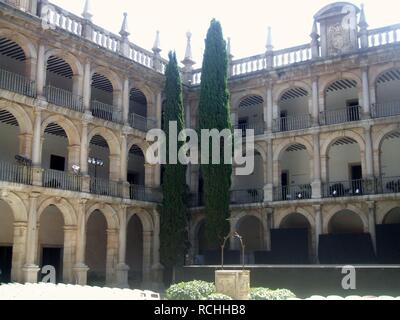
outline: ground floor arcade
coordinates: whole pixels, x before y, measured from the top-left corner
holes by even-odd
[[[134,287],[159,281],[160,268],[158,250],[159,244],[158,240],[159,220],[156,210],[152,206],[124,205],[101,202],[97,199],[72,199],[50,196],[34,192],[29,194],[0,188],[0,252],[1,282],[36,282],[41,280],[43,276],[42,272],[47,265],[55,269],[57,282],[76,284],[87,284],[103,286]]]
[[[245,247],[245,263],[250,264],[328,264],[400,264],[400,202],[396,200],[362,201],[350,201],[327,202],[316,205],[299,204],[291,206],[232,208],[230,221],[231,231],[237,231],[242,236]],[[192,260],[193,264],[220,264],[220,251],[208,244],[205,235],[205,215],[199,210],[195,215],[191,226]],[[232,264],[241,264],[241,248],[240,243],[237,239],[231,238],[230,247],[225,254],[225,262]]]

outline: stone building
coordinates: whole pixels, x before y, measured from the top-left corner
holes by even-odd
[[[162,268],[159,262],[159,216],[156,208],[160,200],[161,168],[146,163],[144,155],[148,147],[145,137],[147,130],[161,126],[165,60],[161,56],[158,33],[151,52],[130,43],[126,14],[118,36],[94,24],[88,0],[81,18],[44,0],[6,0],[0,2],[0,259],[2,281],[33,282],[40,280],[42,266],[55,266],[59,281],[82,284],[93,283],[121,286],[156,283],[161,280]],[[231,54],[229,62],[232,120],[237,129],[254,129],[256,162],[254,174],[244,177],[233,177],[230,226],[244,237],[248,263],[341,263],[340,259],[354,258],[354,263],[367,263],[371,257],[399,258],[398,225],[400,221],[400,125],[400,24],[370,31],[363,9],[341,1],[325,7],[316,14],[309,44],[274,51],[270,30],[265,53],[236,61]],[[187,181],[191,191],[192,219],[190,230],[192,250],[189,260],[196,263],[206,262],[208,249],[204,237],[204,210],[202,206],[202,178],[198,166],[188,166]],[[189,33],[188,44],[182,70],[187,127],[196,127],[201,71],[194,68]],[[343,258],[338,250],[341,246],[351,247]],[[234,253],[239,245],[232,239],[231,248]]]

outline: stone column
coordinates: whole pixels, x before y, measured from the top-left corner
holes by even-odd
[[[145,186],[148,187],[153,187],[154,185],[154,170],[155,166],[150,164],[145,164]]]
[[[143,283],[150,283],[151,281],[151,261],[152,255],[151,251],[152,245],[153,232],[151,231],[143,231]]]
[[[36,263],[37,263],[36,259],[37,255],[38,236],[37,207],[38,199],[40,195],[39,193],[31,193],[29,200],[29,207],[28,226],[27,230],[26,253],[26,262],[23,268],[24,275],[24,279],[26,283],[37,283],[38,279],[38,273],[40,269]]]
[[[161,128],[162,120],[162,96],[161,92],[158,92],[156,95],[156,114],[157,124],[157,128]],[[186,127],[188,127],[188,122],[186,119]],[[187,107],[186,110],[190,110],[190,106]],[[188,114],[190,120],[190,111]]]
[[[76,74],[78,75],[73,75],[72,79],[73,85],[72,91],[74,95],[81,97],[82,97],[83,88],[84,76],[81,74]]]
[[[364,128],[365,144],[366,170],[365,177],[369,179],[373,178],[374,177],[373,166],[374,168],[373,161],[373,150],[372,143],[371,130],[371,126],[365,126]]]
[[[273,121],[273,107],[274,109],[273,102],[273,90],[271,82],[267,90],[267,94],[266,111],[265,109],[267,128],[267,132],[271,132],[272,131]]]
[[[154,229],[153,250],[152,272],[153,278],[153,282],[156,284],[160,285],[162,284],[163,276],[163,267],[160,262],[160,220],[158,211],[154,209],[153,211],[154,223]]]
[[[68,146],[68,171],[71,171],[73,165],[79,165],[80,163],[80,149],[81,149],[79,145],[75,145],[71,146]]]
[[[32,155],[32,141],[33,135],[29,134],[20,134],[19,137],[19,155],[23,156],[29,159]]]
[[[91,65],[89,60],[87,60],[84,67],[84,71],[83,90],[83,100],[84,108],[86,112],[90,112],[91,89],[92,76],[91,71]]]
[[[321,189],[322,189],[321,176],[321,171],[320,150],[320,138],[318,133],[313,135],[313,143],[314,141],[313,148],[314,153],[313,164],[314,165],[313,172],[312,193],[312,197],[313,199],[317,199],[321,198],[322,194]]]
[[[371,236],[373,246],[375,254],[377,254],[376,235],[376,203],[373,201],[369,201],[367,202],[368,206],[368,221],[369,227],[368,225],[369,232]]]
[[[116,229],[107,229],[107,247],[106,270],[106,284],[111,286],[115,285],[116,279],[116,269],[118,257],[118,243],[119,239],[118,234],[118,230]]]
[[[44,96],[45,76],[46,71],[45,64],[46,63],[45,58],[45,49],[44,44],[41,43],[39,44],[38,53],[37,69],[36,76],[36,87],[37,95],[38,97],[42,97]]]
[[[267,141],[267,183],[264,189],[264,201],[269,202],[273,201],[273,144],[272,140],[268,140],[270,141]]]
[[[319,263],[319,240],[320,236],[322,233],[322,217],[321,206],[319,205],[314,205],[315,221],[315,254],[316,262]]]
[[[32,152],[32,159],[34,167],[41,167],[41,157],[40,159],[41,151],[41,118],[42,120],[41,113],[41,109],[37,108],[34,111],[35,118],[34,123],[33,141]]]
[[[316,76],[312,81],[312,120],[313,126],[318,126],[319,124],[319,96],[318,79]]]
[[[128,159],[127,140],[127,136],[124,132],[121,136],[121,161],[120,167],[121,171],[120,172],[120,179],[122,182],[126,182],[127,180],[127,175]]]
[[[75,252],[76,244],[77,226],[64,226],[64,242],[63,265],[63,279],[64,283],[73,283],[73,269],[75,262],[76,253]]]
[[[16,282],[22,283],[24,281],[24,277],[22,271],[23,265],[24,267],[27,240],[26,242],[27,230],[27,222],[15,222],[14,225],[13,245],[12,262],[11,281]]]
[[[119,232],[119,243],[118,260],[118,264],[116,270],[116,275],[117,279],[116,283],[118,287],[123,288],[129,288],[128,279],[129,266],[126,263],[126,253],[127,231],[127,206],[121,206],[119,210],[120,225]]]
[[[109,171],[109,180],[112,181],[119,181],[120,179],[120,175],[121,171],[120,164],[121,158],[120,160],[120,155],[109,154],[109,164],[110,162]]]
[[[123,117],[123,122],[128,125],[129,117],[130,92],[129,79],[127,78],[124,79],[123,88],[123,101],[122,105]]]
[[[266,251],[271,251],[271,229],[273,229],[273,217],[274,209],[272,208],[267,208],[265,217],[266,221],[265,225],[266,227],[264,236],[265,246]]]
[[[230,224],[230,232],[232,233],[236,231],[237,231],[237,227],[239,219],[237,217],[233,217],[231,216],[229,220]],[[235,250],[239,249],[238,246],[238,242],[237,242],[235,237],[231,237],[229,240],[230,250]]]
[[[82,134],[81,138],[80,155],[80,163],[81,171],[82,175],[87,175],[88,173],[88,147],[89,149],[88,142],[88,123],[84,121],[82,124]]]
[[[368,67],[363,67],[362,70],[362,86],[363,106],[363,110],[364,118],[370,118],[371,116],[370,102],[369,83],[368,71]]]
[[[78,222],[77,230],[76,253],[76,261],[75,265],[73,269],[74,273],[74,283],[78,285],[86,285],[87,281],[87,273],[89,269],[85,263],[86,239],[86,208],[85,208],[87,200],[82,198],[77,204],[77,208]]]

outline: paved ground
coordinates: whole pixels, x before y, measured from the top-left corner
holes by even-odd
[[[16,284],[0,285],[0,300],[160,300],[160,294],[149,291],[123,289],[105,288],[84,286],[68,285],[61,284],[57,285],[40,283],[38,284],[28,284],[24,285],[20,284]]]

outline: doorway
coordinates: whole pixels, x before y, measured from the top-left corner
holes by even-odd
[[[12,258],[13,247],[0,247],[0,284],[3,283],[10,283],[11,281]]]
[[[350,100],[346,101],[347,115],[347,120],[350,122],[354,121],[358,121],[360,120],[359,107],[358,109],[359,103],[358,99],[356,100]]]
[[[62,171],[62,172],[65,171],[65,160],[67,160],[63,157],[55,155],[51,155],[50,162],[50,168],[51,170]]]
[[[282,171],[281,176],[282,195],[282,200],[287,200],[287,199],[289,192],[289,172],[287,171]]]
[[[363,179],[362,172],[362,168],[361,164],[351,164],[350,166],[350,170],[351,186],[353,195],[361,195],[363,194],[362,177]]]
[[[56,282],[58,283],[62,282],[62,275],[63,271],[62,268],[63,262],[62,264],[63,258],[63,248],[56,248],[52,247],[54,248],[43,248],[42,251],[42,260],[41,269],[45,266],[51,266],[55,268],[56,274]],[[42,275],[42,280],[45,275]]]
[[[288,112],[285,110],[280,112],[280,117],[281,131],[288,131],[288,126],[287,122]]]

